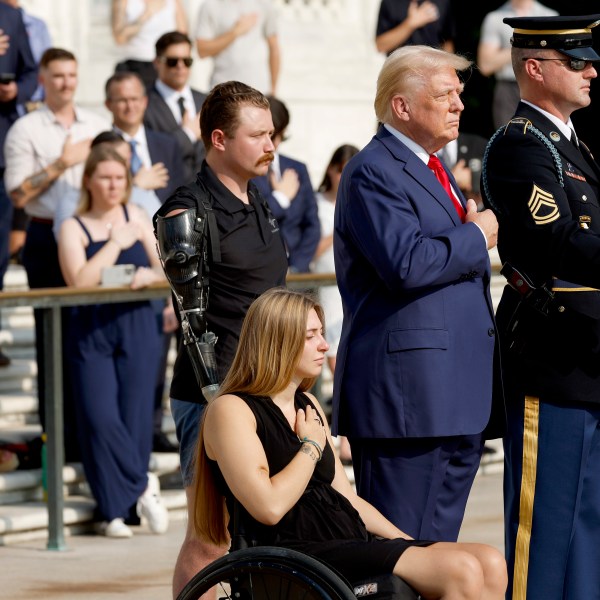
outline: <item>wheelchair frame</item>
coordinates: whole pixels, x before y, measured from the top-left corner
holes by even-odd
[[[176,600],[196,600],[215,586],[218,600],[354,600],[359,597],[371,600],[417,600],[421,597],[403,579],[391,574],[377,575],[351,584],[340,574],[320,560],[298,551],[286,548],[260,545],[240,520],[245,511],[236,500],[234,507],[234,536],[232,540],[232,551],[204,568],[191,579],[178,596]]]

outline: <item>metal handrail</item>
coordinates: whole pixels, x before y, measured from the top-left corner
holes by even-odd
[[[62,351],[61,309],[65,307],[123,302],[133,302],[154,299],[167,298],[170,294],[170,286],[165,282],[153,284],[143,289],[135,290],[125,287],[45,288],[22,291],[0,292],[0,308],[24,306],[39,309],[41,313],[44,336],[44,379],[46,388],[45,403],[46,432],[47,436],[46,447],[48,514],[48,550],[65,550],[63,511],[64,507],[63,486],[64,447],[63,412]],[[336,283],[335,274],[290,274],[287,279],[288,288],[309,289]]]
[[[165,282],[153,284],[140,290],[132,290],[126,287],[46,288],[23,291],[0,292],[0,308],[27,306],[41,310],[44,335],[44,354],[46,393],[45,405],[47,441],[46,446],[48,513],[48,538],[47,549],[52,550],[65,550],[63,514],[64,504],[62,470],[64,459],[62,356],[61,308],[84,305],[139,301],[161,298],[167,298],[170,294],[170,286]],[[286,283],[289,288],[298,289],[315,289],[325,285],[334,285],[336,281],[335,274],[331,273],[288,274]],[[500,266],[497,261],[492,261],[492,275],[498,275]]]

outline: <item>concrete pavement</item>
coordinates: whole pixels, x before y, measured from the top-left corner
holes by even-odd
[[[122,540],[107,539],[93,535],[80,535],[67,538],[67,550],[63,552],[46,551],[43,540],[0,548],[0,563],[2,567],[0,598],[15,600],[33,600],[37,598],[48,600],[111,600],[116,597],[123,599],[170,600],[172,571],[185,529],[185,522],[182,514],[173,519],[166,535],[153,535],[145,527],[135,528],[134,538]],[[502,476],[498,468],[490,472],[480,472],[475,481],[468,506],[461,536],[461,541],[475,541],[488,543],[502,550],[503,546],[502,519]]]

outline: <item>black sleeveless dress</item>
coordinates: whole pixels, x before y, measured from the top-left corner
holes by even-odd
[[[334,452],[328,443],[304,493],[293,508],[287,513],[277,525],[271,527],[260,524],[246,513],[243,518],[252,520],[252,529],[259,532],[260,544],[278,546],[295,549],[316,557],[332,566],[351,581],[378,574],[390,573],[401,555],[409,546],[428,546],[435,542],[406,540],[401,538],[390,540],[378,539],[369,533],[358,513],[347,499],[331,486],[335,472]],[[270,398],[237,394],[245,401],[255,416],[257,424],[257,433],[265,449],[271,477],[288,465],[300,449],[301,443],[278,406]],[[217,481],[222,488],[231,514],[233,498],[223,479],[216,463],[212,462]],[[295,409],[313,405],[307,396],[301,392],[295,392]]]

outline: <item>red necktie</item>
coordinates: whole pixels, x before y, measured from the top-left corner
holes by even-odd
[[[449,178],[439,159],[434,155],[430,155],[428,164],[427,166],[431,169],[442,186],[446,191],[453,203],[461,221],[464,222],[465,216],[465,210],[461,203],[452,191]]]

